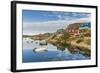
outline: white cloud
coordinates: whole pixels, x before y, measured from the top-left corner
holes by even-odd
[[[29,22],[24,22],[23,27],[23,34],[27,34],[32,35],[41,33],[54,32],[58,29],[66,28],[68,24],[70,24],[78,22],[90,22],[91,21],[90,17],[88,18],[82,18],[70,20],[61,20],[53,21],[39,22],[34,22],[36,23],[32,22],[31,23]]]

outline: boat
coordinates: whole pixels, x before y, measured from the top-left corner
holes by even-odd
[[[35,48],[34,47],[33,52],[43,52],[47,51],[47,48],[43,47],[41,48]]]
[[[33,43],[33,41],[30,42]]]
[[[47,45],[47,42],[45,40],[41,40],[43,41],[40,41],[40,45]]]

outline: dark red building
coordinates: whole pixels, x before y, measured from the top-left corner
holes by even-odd
[[[68,33],[71,35],[79,35],[79,30],[75,29],[68,29],[67,32]]]

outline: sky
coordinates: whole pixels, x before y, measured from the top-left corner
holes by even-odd
[[[91,14],[90,13],[86,13],[72,12],[67,12],[53,11],[45,11],[31,10],[23,10],[22,13],[23,30],[23,34],[26,35],[33,35],[45,33],[51,32],[50,33],[54,32],[58,29],[62,29],[63,27],[63,29],[67,27],[67,25],[71,24],[72,23],[85,21],[83,22],[90,22],[91,18]]]

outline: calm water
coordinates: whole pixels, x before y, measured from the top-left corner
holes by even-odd
[[[41,42],[37,40],[38,41],[36,41],[29,39],[23,38],[23,51],[22,55],[23,59],[22,58],[23,63],[24,63],[28,62],[26,63],[31,62],[40,62],[53,61],[57,61],[72,60],[86,60],[91,58],[86,56],[85,56],[79,52],[72,53],[66,48],[63,49],[65,50],[59,50],[61,49],[49,43],[45,46],[42,45],[42,46],[39,44]],[[33,51],[35,48],[41,48],[45,47],[46,47],[46,51],[41,52],[37,52]]]

